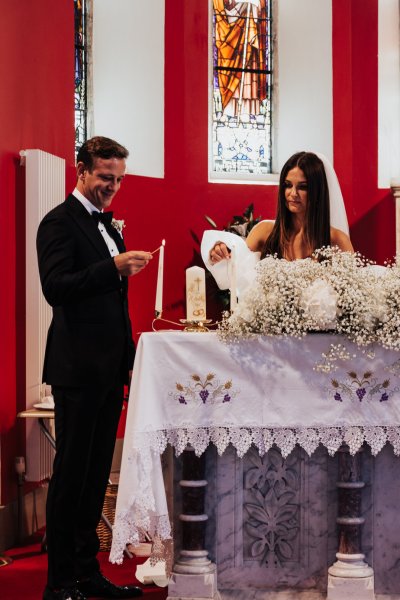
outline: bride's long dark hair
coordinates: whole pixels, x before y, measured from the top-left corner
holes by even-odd
[[[274,226],[271,233],[266,242],[262,252],[262,258],[270,254],[275,254],[280,258],[285,257],[285,251],[289,245],[292,220],[292,214],[287,208],[285,196],[285,183],[288,172],[296,167],[302,170],[307,180],[307,202],[304,231],[305,241],[309,247],[311,252],[323,246],[330,245],[330,217],[329,190],[323,162],[316,154],[302,151],[297,153],[290,157],[281,170],[279,185],[277,214]]]

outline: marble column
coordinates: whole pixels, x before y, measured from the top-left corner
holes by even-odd
[[[328,600],[375,600],[373,570],[364,560],[365,556],[362,552],[361,545],[361,528],[365,520],[361,515],[361,494],[365,484],[362,480],[362,453],[358,452],[352,457],[347,446],[342,446],[339,450],[339,479],[337,483],[338,493],[338,513],[337,522],[339,533],[339,548],[336,554],[337,561],[328,569]]]
[[[392,193],[395,199],[396,207],[395,205],[396,215],[396,255],[400,256],[400,178],[395,178],[390,181],[391,189]]]
[[[207,598],[218,600],[219,596],[217,588],[216,565],[209,560],[207,551],[205,547],[205,539],[206,525],[208,518],[204,511],[205,505],[205,492],[207,484],[205,477],[205,453],[200,457],[196,456],[193,448],[188,446],[182,455],[182,479],[179,483],[181,488],[182,498],[182,514],[178,515],[182,526],[182,547],[179,556],[174,565],[168,589],[168,598],[192,599]]]

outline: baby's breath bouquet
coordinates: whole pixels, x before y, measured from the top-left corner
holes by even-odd
[[[357,253],[342,252],[337,248],[326,247],[316,251],[311,259],[288,261],[269,255],[257,265],[256,283],[245,294],[233,315],[226,313],[219,328],[219,335],[222,340],[233,341],[259,334],[302,337],[308,332],[333,330],[346,336],[360,346],[376,343],[391,349],[400,350],[400,268],[396,262],[385,268],[374,265]]]

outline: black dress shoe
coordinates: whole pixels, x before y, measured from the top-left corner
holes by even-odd
[[[53,589],[47,586],[45,589],[43,596],[43,600],[87,600],[86,596],[81,593],[77,587],[70,587],[55,589]]]
[[[143,591],[139,587],[131,586],[122,586],[116,585],[109,581],[101,572],[97,572],[89,578],[78,582],[77,587],[86,598],[94,597],[120,599],[128,599],[141,596],[143,595]]]

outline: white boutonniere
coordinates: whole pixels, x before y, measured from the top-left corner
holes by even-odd
[[[123,220],[118,220],[114,218],[113,218],[111,222],[111,225],[117,230],[121,237],[123,237],[122,235],[122,231],[125,226],[125,221]]]

